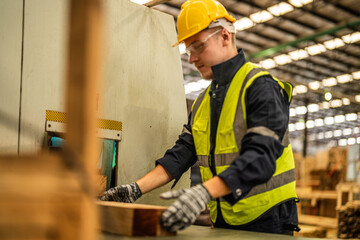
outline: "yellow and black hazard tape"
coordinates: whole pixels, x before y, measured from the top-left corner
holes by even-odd
[[[66,121],[66,113],[55,111],[50,110],[46,110],[46,120],[50,121],[59,122],[65,123]]]
[[[122,131],[122,123],[121,121],[117,121],[104,119],[99,118],[101,119],[98,119],[98,128],[104,129],[117,130]],[[52,121],[57,122],[66,123],[66,113],[62,112],[54,111],[50,110],[46,110],[46,120],[48,121]]]

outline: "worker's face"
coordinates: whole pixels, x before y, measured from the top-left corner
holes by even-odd
[[[223,62],[223,55],[222,48],[223,46],[221,37],[222,29],[218,28],[219,29],[210,29],[200,32],[189,38],[184,41],[188,51],[189,57],[189,63],[194,64],[204,79],[213,79],[213,73],[211,67],[220,63]]]

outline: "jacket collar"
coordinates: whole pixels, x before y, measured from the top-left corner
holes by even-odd
[[[211,67],[213,72],[214,80],[217,84],[221,85],[225,85],[231,82],[231,81],[237,72],[246,62],[245,56],[243,50],[239,48],[238,53],[238,54],[234,57],[228,60],[217,65],[215,65]]]

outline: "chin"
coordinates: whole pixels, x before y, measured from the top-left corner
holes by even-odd
[[[206,73],[201,73],[202,78],[206,80],[212,80],[213,79],[213,75],[211,71],[211,73],[205,72]]]

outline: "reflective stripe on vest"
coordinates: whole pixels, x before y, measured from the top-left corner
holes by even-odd
[[[215,167],[217,174],[225,170],[239,155],[241,148],[241,141],[245,134],[252,132],[279,140],[279,137],[271,130],[262,126],[247,129],[246,122],[246,114],[245,97],[246,91],[255,79],[261,76],[270,74],[250,63],[246,63],[239,70],[234,77],[226,94],[220,116],[216,138],[215,155]],[[248,223],[256,219],[272,207],[281,202],[293,198],[297,198],[295,191],[295,179],[293,154],[288,139],[288,129],[283,139],[282,143],[285,148],[282,155],[276,161],[276,170],[271,179],[266,183],[255,186],[246,196],[233,206],[223,201],[220,202],[221,210],[225,221],[231,225],[240,225]],[[191,118],[192,132],[200,166],[200,170],[203,182],[212,178],[212,173],[209,167],[210,141],[210,104],[209,87],[196,100],[193,105]],[[288,100],[291,101],[292,85],[274,79],[289,96]],[[209,203],[211,219],[215,223],[217,215],[217,204],[215,200]],[[238,102],[233,100],[238,98]]]

